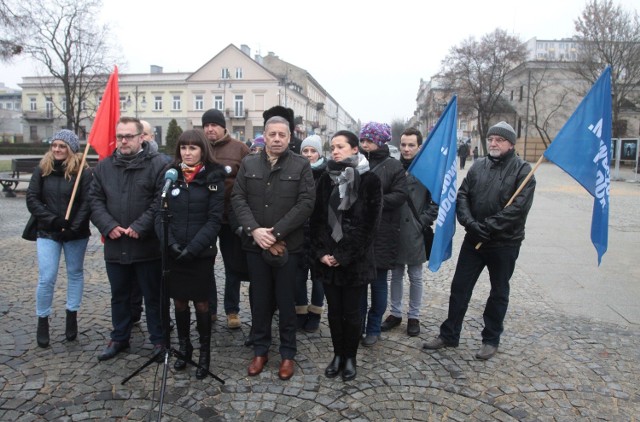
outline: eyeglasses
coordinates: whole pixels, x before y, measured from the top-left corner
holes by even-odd
[[[492,143],[490,142],[494,141],[501,144],[502,143],[507,142],[507,140],[501,137],[497,136],[490,136],[492,137],[488,137],[486,140],[487,143]]]
[[[126,135],[118,134],[116,135],[116,139],[120,141],[124,140],[125,138],[128,142],[129,141],[136,137],[140,135],[140,133],[136,133],[138,134],[124,134]]]

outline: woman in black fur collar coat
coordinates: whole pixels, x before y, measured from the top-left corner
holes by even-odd
[[[361,334],[361,323],[360,304],[368,284],[375,279],[376,273],[373,245],[382,210],[382,191],[380,179],[369,170],[369,164],[365,157],[358,153],[359,138],[350,131],[338,131],[331,140],[332,160],[328,162],[327,170],[318,181],[315,207],[310,221],[311,229],[313,267],[318,280],[323,281],[328,307],[328,319],[335,356],[324,372],[330,379],[341,373],[343,380],[348,381],[356,377],[356,356]]]

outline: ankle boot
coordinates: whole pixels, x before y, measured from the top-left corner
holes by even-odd
[[[357,373],[356,368],[356,357],[346,357],[344,362],[344,366],[342,372],[342,377],[343,381],[349,381],[355,378]]]
[[[76,339],[78,331],[77,324],[77,311],[72,311],[66,310],[66,321],[65,336],[68,341],[72,341]]]
[[[210,351],[211,329],[211,320],[208,312],[202,313],[196,312],[197,324],[198,334],[199,332],[200,349],[198,365],[202,367],[196,370],[196,378],[201,380],[205,378],[208,374],[210,362]]]
[[[39,347],[45,348],[49,346],[50,339],[49,336],[49,324],[48,317],[38,317],[37,334],[37,343]]]
[[[305,322],[304,329],[305,332],[312,333],[316,332],[319,328],[320,319],[321,319],[322,308],[310,304],[307,321]]]
[[[183,311],[175,311],[175,318],[178,335],[179,351],[186,359],[191,360],[192,357],[193,347],[190,341],[190,309],[188,308]],[[177,358],[174,364],[174,369],[179,370],[185,369],[187,362],[181,358]]]

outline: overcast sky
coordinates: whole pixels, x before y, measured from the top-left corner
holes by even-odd
[[[533,37],[540,39],[558,39],[573,36],[574,22],[584,8],[585,0],[539,0],[531,1],[495,0],[453,0],[438,2],[407,0],[385,1],[381,7],[368,2],[343,0],[266,2],[257,0],[220,1],[185,0],[170,2],[151,0],[104,0],[102,19],[111,26],[114,39],[126,61],[118,64],[121,73],[148,72],[151,64],[162,66],[165,72],[190,72],[196,70],[230,43],[250,46],[252,58],[258,51],[262,56],[272,51],[282,59],[307,70],[353,118],[366,122],[370,120],[388,122],[397,118],[410,118],[416,107],[416,98],[421,78],[427,80],[439,70],[441,61],[452,47],[472,36],[479,38],[499,27],[525,41]],[[0,81],[11,87],[17,88],[22,76],[36,75],[32,65],[25,60],[17,60],[14,65],[1,64]],[[637,4],[637,0],[620,0],[615,2],[632,11]]]

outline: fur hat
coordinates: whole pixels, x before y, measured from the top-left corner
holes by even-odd
[[[502,121],[489,128],[487,133],[487,137],[494,135],[499,136],[505,139],[515,146],[516,142],[516,134],[512,126],[505,122],[506,121]]]
[[[76,134],[70,130],[66,129],[62,129],[54,134],[51,141],[59,140],[65,142],[73,153],[78,152],[79,148],[79,143],[78,138]]]
[[[216,124],[222,127],[222,128],[226,128],[226,123],[225,118],[223,114],[220,110],[214,109],[208,109],[202,116],[202,123],[203,129],[206,124],[212,123]]]
[[[314,149],[320,154],[322,153],[322,142],[320,136],[313,134],[315,135],[311,135],[303,140],[300,147],[300,153],[306,147],[311,147]]]
[[[271,117],[278,116],[285,118],[289,123],[290,131],[292,135],[295,131],[294,112],[291,108],[287,108],[278,105],[271,108],[263,112],[264,124],[266,128],[266,123]]]
[[[391,140],[391,128],[388,124],[384,123],[369,122],[364,125],[361,129],[359,139],[366,139],[373,142],[379,146],[382,146],[387,143]]]

